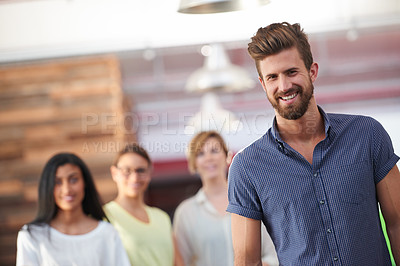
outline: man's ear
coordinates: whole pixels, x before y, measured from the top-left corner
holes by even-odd
[[[317,79],[319,66],[318,65],[315,61],[314,64],[313,62],[310,68],[309,74],[310,74],[311,81],[313,82]]]

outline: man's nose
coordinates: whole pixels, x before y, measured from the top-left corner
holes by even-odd
[[[290,78],[289,78],[284,75],[280,75],[279,78],[279,90],[285,92],[289,90],[292,86],[292,84]]]

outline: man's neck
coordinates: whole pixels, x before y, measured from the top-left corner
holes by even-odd
[[[317,106],[313,107],[310,107],[302,117],[296,120],[290,120],[284,119],[277,115],[277,128],[282,139],[284,141],[303,156],[311,165],[313,162],[313,158],[314,150],[317,144],[325,138],[324,121],[322,116],[319,111]]]
[[[318,109],[317,105],[309,107],[305,114],[300,118],[295,120],[290,120],[283,118],[277,114],[276,117],[277,124],[276,126],[282,140],[288,143],[293,142],[312,142],[316,139],[320,140],[320,139],[325,137],[324,122],[323,118]]]

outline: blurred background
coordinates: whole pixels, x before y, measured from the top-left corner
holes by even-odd
[[[391,136],[396,153],[400,153],[400,0],[271,0],[269,4],[237,11],[194,14],[178,12],[181,3],[177,0],[0,0],[0,265],[15,265],[16,235],[21,226],[33,219],[36,211],[37,185],[43,165],[56,152],[69,151],[81,156],[90,167],[103,200],[107,202],[116,196],[116,188],[109,173],[109,168],[116,153],[127,142],[136,141],[148,150],[154,162],[153,179],[148,190],[147,203],[162,208],[172,216],[177,205],[184,199],[194,194],[200,186],[200,179],[188,173],[185,153],[186,145],[195,132],[204,129],[215,129],[222,133],[232,151],[236,152],[264,134],[271,125],[274,113],[259,83],[253,62],[247,53],[247,44],[258,28],[277,22],[300,23],[309,37],[315,61],[320,64],[319,76],[315,84],[316,101],[327,111],[368,115],[380,121]]]

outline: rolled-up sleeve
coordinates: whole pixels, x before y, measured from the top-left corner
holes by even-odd
[[[227,210],[228,212],[237,214],[245,217],[254,219],[258,220],[262,220],[263,215],[261,206],[260,201],[257,194],[254,186],[249,177],[246,173],[246,170],[243,166],[243,161],[242,154],[238,153],[234,158],[231,165],[229,169],[228,180],[228,196],[229,202]]]

